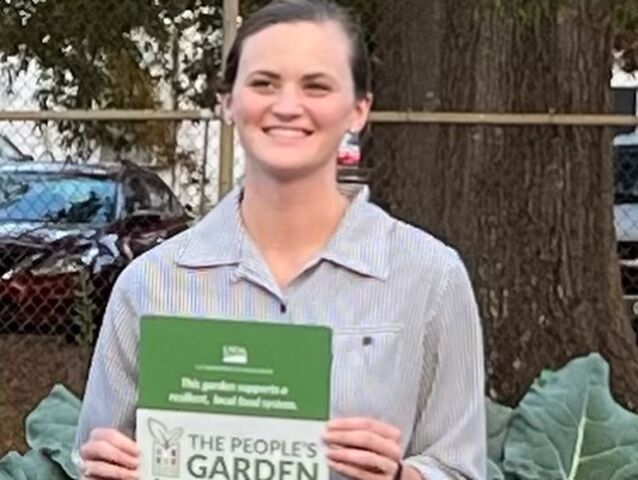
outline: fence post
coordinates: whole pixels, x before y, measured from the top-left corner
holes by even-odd
[[[218,190],[218,198],[220,198],[232,188],[233,180],[234,146],[234,140],[233,127],[225,123],[222,118],[220,137],[220,151],[218,177],[219,181]],[[222,68],[225,68],[226,57],[235,37],[237,29],[237,21],[239,14],[239,0],[224,0],[223,7],[223,13],[224,17],[223,26],[223,55]]]
[[[204,147],[203,160],[201,172],[200,183],[200,191],[199,214],[200,217],[204,215],[205,211],[206,203],[207,196],[206,196],[207,172],[207,165],[209,149],[210,125],[210,120],[206,119],[204,127],[205,128],[204,135]]]

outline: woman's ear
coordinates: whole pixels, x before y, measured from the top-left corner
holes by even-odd
[[[230,93],[223,93],[219,95],[219,103],[221,107],[221,118],[226,125],[232,125],[234,121],[233,117],[232,108],[232,98]]]
[[[373,99],[372,93],[368,93],[363,97],[356,100],[355,107],[352,117],[350,128],[350,132],[361,132],[364,128],[368,120],[369,115],[371,110]]]

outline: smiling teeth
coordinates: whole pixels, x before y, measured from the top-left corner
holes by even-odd
[[[269,129],[267,133],[272,136],[278,137],[291,138],[302,138],[306,136],[305,132],[301,130],[293,129],[273,128]]]

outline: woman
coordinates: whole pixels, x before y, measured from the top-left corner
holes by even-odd
[[[325,434],[329,463],[335,478],[424,480],[484,478],[486,457],[481,330],[468,276],[457,254],[431,236],[394,219],[368,202],[368,191],[341,192],[335,178],[338,146],[346,133],[356,134],[364,127],[371,105],[369,61],[360,31],[342,9],[321,0],[277,0],[244,21],[229,55],[224,78],[223,101],[225,121],[234,123],[247,156],[245,182],[194,227],[137,259],[122,273],[113,290],[92,363],[77,435],[84,478],[135,478],[139,454],[134,440],[139,317],[146,313],[188,315],[329,325],[334,331],[331,415]]]

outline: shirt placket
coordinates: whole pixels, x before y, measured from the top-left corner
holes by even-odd
[[[267,320],[282,321],[286,321],[290,318],[288,296],[282,290],[276,282],[268,267],[249,240],[245,238],[242,244],[242,254],[235,273],[235,278],[250,282],[268,293],[276,304],[275,315]]]

